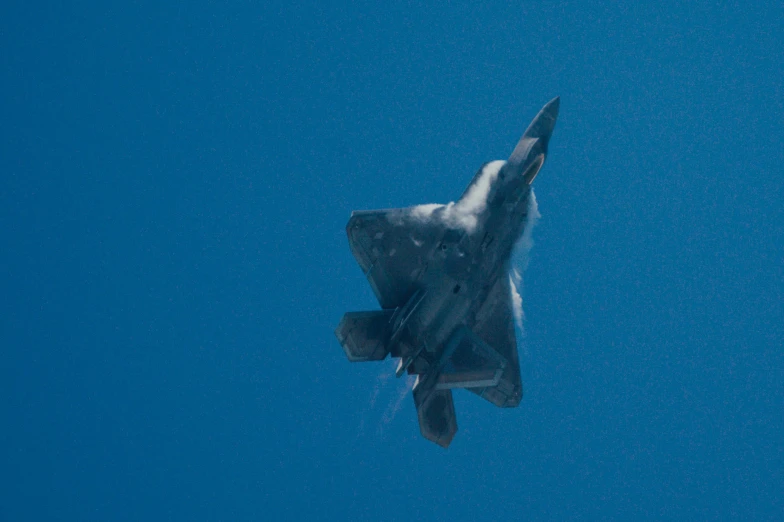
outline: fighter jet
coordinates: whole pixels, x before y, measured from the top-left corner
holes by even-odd
[[[399,358],[396,374],[399,378],[404,372],[417,376],[412,392],[422,435],[446,449],[458,431],[451,389],[463,387],[499,407],[517,407],[523,394],[514,323],[509,259],[528,219],[532,184],[547,156],[548,144],[558,116],[559,100],[557,96],[541,109],[518,142],[508,160],[492,161],[482,166],[457,202],[441,205],[422,205],[405,208],[353,212],[346,228],[350,247],[377,298],[382,310],[345,313],[335,332],[350,362],[380,361],[389,356]]]

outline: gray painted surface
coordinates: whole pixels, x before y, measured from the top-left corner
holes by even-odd
[[[400,359],[397,375],[407,372],[417,376],[413,395],[423,436],[446,448],[457,431],[452,388],[464,388],[500,407],[516,407],[523,393],[514,327],[509,261],[513,249],[527,222],[531,197],[531,184],[545,161],[549,141],[558,115],[559,98],[555,98],[543,107],[531,123],[507,161],[489,162],[481,168],[458,201],[447,205],[422,205],[408,208],[353,212],[347,226],[350,247],[381,305],[382,310],[346,313],[336,330],[336,334],[351,362],[384,360],[389,354]]]

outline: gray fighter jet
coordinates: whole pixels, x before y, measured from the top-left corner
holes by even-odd
[[[422,205],[406,208],[353,212],[347,226],[350,248],[366,276],[381,306],[381,311],[346,312],[335,332],[350,362],[379,361],[390,355],[399,359],[396,373],[399,378],[404,372],[418,376],[412,390],[422,436],[444,447],[449,445],[457,430],[452,388],[464,388],[500,407],[516,407],[523,393],[514,326],[510,257],[528,219],[531,184],[544,163],[558,113],[559,101],[557,97],[542,108],[527,129],[507,161],[493,161],[482,166],[457,202],[444,205]]]

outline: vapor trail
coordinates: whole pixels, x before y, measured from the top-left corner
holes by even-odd
[[[389,403],[382,417],[379,427],[379,431],[381,431],[392,422],[401,408],[403,402],[413,388],[415,377],[410,375],[398,386],[398,392],[394,400]]]
[[[411,208],[411,218],[421,222],[428,222],[432,220],[437,220],[453,228],[462,228],[469,233],[473,233],[478,223],[478,217],[486,208],[488,197],[494,181],[497,177],[500,170],[506,162],[502,160],[497,160],[488,163],[484,166],[478,178],[471,184],[463,197],[456,202],[451,202],[445,205],[441,204],[429,204],[419,205]]]
[[[522,278],[522,274],[528,266],[530,256],[530,252],[534,243],[532,237],[533,229],[541,216],[538,209],[538,204],[533,189],[530,194],[527,220],[522,234],[516,245],[512,256],[509,276],[512,296],[513,310],[516,324],[522,334],[524,331],[523,323],[524,319],[523,302],[520,290],[523,282]]]

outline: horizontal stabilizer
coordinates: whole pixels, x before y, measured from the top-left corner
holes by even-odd
[[[382,310],[377,311],[350,312],[346,313],[335,331],[337,337],[343,347],[347,357],[352,362],[377,361],[383,360],[388,354],[388,341],[391,335],[391,320],[394,310]]]
[[[456,418],[451,390],[425,390],[415,387],[413,392],[421,433],[427,439],[445,448],[449,446],[457,430]]]

